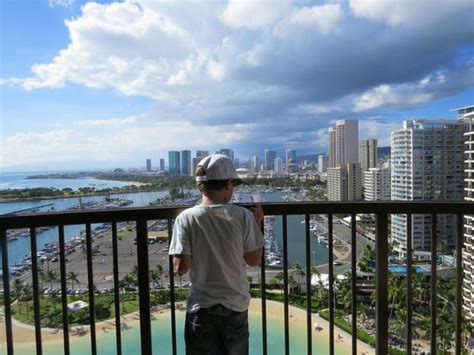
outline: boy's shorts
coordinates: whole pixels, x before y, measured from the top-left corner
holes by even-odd
[[[236,312],[229,309],[220,304],[205,309],[201,309],[194,313],[186,312],[185,333],[186,355],[225,355],[247,355],[249,350],[248,311]]]

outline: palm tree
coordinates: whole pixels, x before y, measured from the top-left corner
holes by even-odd
[[[57,272],[53,270],[48,270],[46,274],[47,280],[50,284],[50,288],[53,289],[53,282],[57,282],[56,281],[58,278]]]
[[[284,282],[283,284],[284,277],[284,273],[281,271],[275,275],[273,279],[276,284],[281,288],[281,294],[283,294],[283,288]]]
[[[71,281],[71,287],[73,296],[74,294],[74,287],[75,283],[80,284],[79,280],[78,279],[79,273],[72,271],[71,271],[66,274],[66,279],[70,281]]]
[[[163,287],[163,275],[164,271],[162,266],[161,265],[157,265],[157,271],[159,276],[160,282],[160,283]]]
[[[299,284],[300,278],[304,277],[306,275],[304,270],[302,266],[299,262],[295,262],[293,265],[293,272],[296,277],[297,290],[299,293]]]
[[[156,287],[155,287],[159,280],[159,274],[158,270],[151,270],[150,273],[150,280],[153,284],[154,287],[153,288],[154,291],[153,292],[155,296],[155,300],[157,298],[156,296],[157,292],[156,291]]]
[[[122,308],[122,312],[125,312],[125,289],[127,286],[126,280],[122,279],[120,279],[118,284],[119,288],[121,291],[121,296]]]
[[[18,278],[15,278],[13,282],[12,287],[13,299],[14,297],[17,301],[19,308],[19,313],[21,313],[21,297],[23,292],[24,286],[24,284],[22,280]]]

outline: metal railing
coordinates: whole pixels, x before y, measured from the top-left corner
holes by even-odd
[[[457,216],[456,271],[455,342],[455,353],[460,355],[462,347],[461,343],[463,216],[474,213],[474,204],[469,202],[433,202],[415,201],[406,202],[390,201],[386,202],[369,202],[265,203],[261,205],[266,215],[282,216],[283,230],[284,320],[285,354],[290,354],[288,274],[288,247],[287,216],[292,215],[304,215],[306,223],[305,233],[306,285],[307,353],[312,354],[311,295],[310,215],[327,215],[328,240],[329,306],[329,353],[334,355],[334,330],[335,306],[334,302],[333,215],[338,214],[351,215],[351,274],[356,276],[356,214],[376,214],[375,248],[376,254],[375,286],[376,290],[376,354],[387,354],[389,348],[388,317],[388,215],[393,214],[407,214],[407,245],[412,245],[411,220],[413,214],[432,214],[431,246],[432,260],[436,260],[436,214],[451,214]],[[91,225],[98,223],[112,223],[112,241],[116,342],[117,354],[122,354],[120,309],[117,240],[117,222],[132,221],[136,222],[141,350],[142,354],[152,354],[152,343],[150,305],[150,288],[148,250],[147,221],[168,219],[168,235],[171,236],[172,220],[186,207],[127,208],[110,210],[98,210],[0,216],[0,238],[2,254],[5,322],[7,353],[13,355],[12,314],[7,230],[29,228],[31,256],[37,255],[36,228],[50,226],[58,227],[62,322],[64,341],[64,354],[70,354],[70,348],[66,285],[66,268],[64,226],[84,224],[86,228],[86,241],[91,353],[97,355],[97,342],[95,326],[92,241]],[[42,354],[39,281],[37,257],[32,257],[32,273],[36,353]],[[406,348],[408,354],[412,352],[412,249],[407,247]],[[431,262],[431,354],[436,353],[437,309],[436,262]],[[268,354],[267,338],[266,283],[265,256],[262,256],[260,275],[261,281],[262,325],[262,354]],[[174,273],[170,271],[171,332],[172,352],[177,355]],[[351,278],[352,311],[352,353],[357,354],[357,320],[356,277]],[[173,269],[172,258],[169,258],[169,270]]]

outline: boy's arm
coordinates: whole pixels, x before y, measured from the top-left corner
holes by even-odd
[[[188,272],[191,266],[192,261],[192,257],[189,255],[173,255],[173,263],[175,272],[176,272],[180,275],[182,275]]]
[[[248,266],[257,266],[260,264],[262,255],[262,248],[260,248],[255,250],[247,252],[244,253],[244,259]]]

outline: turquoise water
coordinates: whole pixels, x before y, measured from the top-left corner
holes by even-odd
[[[152,320],[153,354],[172,354],[171,341],[170,316],[168,312]],[[267,317],[267,334],[268,354],[284,354],[284,325],[282,316],[272,315]],[[123,354],[140,354],[140,335],[138,321],[122,332]],[[250,328],[250,354],[262,354],[261,316],[254,314],[249,314]],[[290,322],[290,354],[306,354],[306,328],[293,326]],[[116,354],[115,331],[109,326],[108,333],[99,332],[97,344],[98,354]],[[71,335],[71,354],[76,355],[90,354],[90,339],[88,335],[80,338]],[[177,346],[178,354],[184,354],[184,337],[183,333],[184,313],[177,312]],[[328,339],[320,339],[313,335],[313,354],[328,354]],[[55,355],[63,352],[63,344],[53,344],[43,343],[43,353]],[[34,353],[34,344],[26,346],[15,345],[15,354],[28,355]],[[344,355],[344,349],[340,348],[339,344],[336,344],[336,353]]]
[[[407,266],[405,265],[392,265],[388,266],[388,271],[396,273],[406,273],[407,271]],[[426,271],[421,267],[417,266],[414,266],[413,269],[415,273],[422,273]]]

